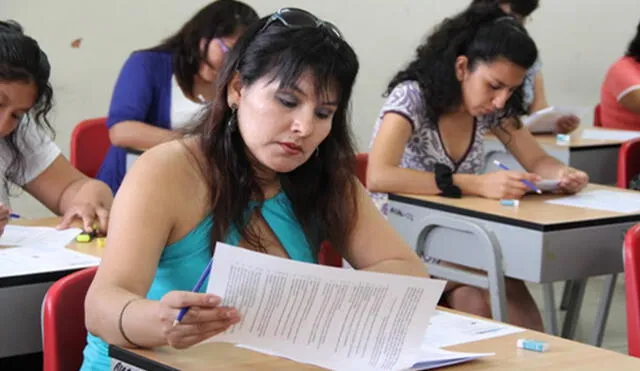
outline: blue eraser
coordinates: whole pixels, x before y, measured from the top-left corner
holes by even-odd
[[[570,135],[566,134],[557,134],[556,137],[556,143],[559,144],[568,144],[571,140],[571,139]]]
[[[550,347],[548,343],[547,342],[530,339],[518,339],[517,342],[517,347],[522,349],[534,351],[539,352],[546,352]]]
[[[519,206],[519,200],[509,199],[502,199],[499,201],[501,205],[506,206],[511,206],[515,207]]]

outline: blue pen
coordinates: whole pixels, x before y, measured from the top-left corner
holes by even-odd
[[[542,191],[535,186],[535,185],[528,181],[524,179],[523,178],[522,182],[534,191],[539,194],[542,194]],[[497,166],[503,170],[508,171],[510,171],[510,169],[499,161],[494,159],[493,163]]]
[[[200,291],[205,280],[211,271],[213,258],[211,259],[208,264],[205,268],[197,282],[193,288],[191,292],[196,292]],[[173,326],[175,326],[180,323],[180,322],[184,317],[190,308],[191,307],[185,307],[181,309],[173,323]]]
[[[9,218],[18,219],[22,217],[19,214],[15,213],[10,213]]]

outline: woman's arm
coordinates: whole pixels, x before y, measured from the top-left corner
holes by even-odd
[[[386,113],[384,117],[369,154],[367,173],[367,188],[373,192],[391,192],[435,195],[441,192],[436,183],[433,173],[399,167],[405,147],[412,133],[412,125],[404,116],[394,113]],[[464,194],[479,194],[478,176],[467,174],[453,174],[453,183],[460,188]]]
[[[640,114],[640,85],[638,88],[627,93],[620,98],[619,97],[619,102],[622,106],[628,110],[637,114]]]
[[[400,274],[421,277],[428,277],[427,269],[423,263],[416,254],[404,241],[384,218],[375,206],[362,186],[358,183],[357,192],[358,214],[356,218],[357,221],[349,239],[348,245],[345,252],[345,258],[354,268],[378,272]]]
[[[544,85],[544,80],[541,72],[539,71],[535,75],[534,92],[534,99],[529,108],[529,114],[533,113],[548,107],[549,105],[547,101]],[[570,133],[578,127],[580,122],[578,117],[574,115],[568,115],[559,118],[555,126],[555,132],[566,134]]]
[[[181,138],[182,134],[179,132],[162,128],[138,121],[132,121],[128,120],[113,124],[109,130],[109,136],[111,143],[119,147],[141,150],[146,150],[164,142],[168,142],[175,139]]]
[[[89,231],[93,229],[94,222],[98,222],[101,230],[106,233],[108,215],[113,199],[112,193],[106,184],[86,176],[73,167],[63,156],[59,155],[44,171],[31,181],[24,185],[25,190],[37,199],[54,213],[65,216],[59,227],[64,228],[68,227],[75,217],[79,217],[83,220],[84,228]]]

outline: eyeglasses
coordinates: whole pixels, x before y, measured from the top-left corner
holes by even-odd
[[[219,46],[223,52],[223,53],[227,54],[230,50],[230,47],[223,42],[220,38],[214,38],[215,41]]]
[[[272,14],[258,33],[260,33],[272,24],[277,21],[279,22],[288,28],[322,27],[328,30],[341,39],[343,39],[343,35],[336,26],[329,22],[321,20],[311,13],[302,9],[294,8],[282,8]]]

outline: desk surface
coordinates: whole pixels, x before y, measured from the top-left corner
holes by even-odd
[[[616,223],[640,221],[640,213],[624,213],[574,207],[546,203],[543,201],[566,196],[562,195],[545,194],[541,195],[530,194],[521,199],[518,207],[503,206],[497,200],[468,196],[458,199],[447,198],[439,196],[429,196],[405,194],[389,194],[389,200],[421,206],[504,223],[531,229],[545,231],[569,229],[577,227],[604,225]],[[636,192],[608,186],[589,184],[584,191],[599,190],[607,190],[615,192]]]
[[[619,353],[532,331],[525,332],[446,348],[452,350],[467,352],[496,352],[495,356],[451,367],[455,371],[480,370],[601,370],[605,369],[626,370],[640,370],[640,359],[630,357]],[[221,343],[210,343],[184,350],[177,350],[166,347],[150,350],[126,350],[111,346],[111,355],[122,361],[138,367],[156,370],[173,370],[177,369],[186,371],[239,369],[244,370],[321,370],[316,367],[297,363],[293,361],[263,354]],[[547,341],[550,345],[550,350],[544,354],[518,349],[515,341],[520,338],[531,338]]]
[[[593,127],[577,129],[570,137],[570,142],[566,144],[557,144],[555,134],[533,134],[540,144],[545,146],[566,147],[577,150],[598,147],[619,147],[625,140],[615,140],[609,139],[605,140],[587,139],[582,138],[582,133],[585,129],[597,131],[617,131],[614,129],[608,129]],[[485,140],[498,140],[494,135],[490,134],[485,136]]]

